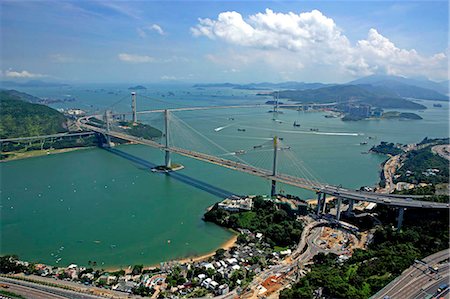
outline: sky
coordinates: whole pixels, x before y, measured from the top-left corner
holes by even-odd
[[[1,46],[0,80],[36,80],[87,83],[230,82],[235,83],[297,81],[310,82],[341,83],[372,74],[384,74],[411,77],[424,77],[437,81],[448,80],[448,56],[450,52],[448,38],[448,19],[449,9],[447,1],[278,1],[205,1],[60,1],[18,1],[0,0]]]

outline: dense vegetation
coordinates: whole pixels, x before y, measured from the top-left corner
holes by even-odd
[[[384,108],[420,109],[426,109],[426,107],[420,104],[392,95],[393,96],[385,95],[381,95],[356,85],[338,85],[336,86],[325,87],[316,89],[300,90],[287,90],[279,92],[279,97],[284,98],[303,103],[327,103],[334,102],[343,103],[351,101],[357,101],[377,107]],[[276,93],[272,93],[273,97],[277,95]]]
[[[315,257],[311,271],[290,289],[283,290],[280,296],[281,299],[299,298],[314,298],[314,291],[322,288],[322,298],[349,298],[353,299],[368,298],[379,290],[413,264],[415,259],[419,259],[441,250],[448,248],[449,237],[448,232],[448,214],[444,211],[426,211],[410,209],[405,215],[404,228],[399,231],[391,229],[397,211],[385,209],[379,213],[389,225],[378,228],[372,242],[367,250],[356,250],[351,258],[342,264],[338,263],[334,254],[320,254]]]
[[[149,125],[140,123],[136,124],[132,124],[131,122],[121,122],[120,125],[125,126],[129,128],[126,132],[131,135],[138,137],[140,137],[146,139],[152,139],[159,138],[162,136],[162,132],[156,128],[153,127]]]
[[[434,196],[425,197],[420,200],[431,201],[435,202],[448,203],[449,201],[448,188],[444,187],[446,184],[433,185],[431,184],[429,185],[420,187],[416,187],[412,189],[399,191],[394,191],[395,194],[410,195],[432,195]],[[436,190],[442,185],[442,189],[444,190]]]
[[[374,146],[369,150],[372,152],[388,155],[398,155],[404,152],[399,148],[394,145],[394,143],[390,143],[382,141],[379,145]]]
[[[448,161],[444,158],[431,152],[431,145],[422,149],[412,151],[407,153],[406,160],[397,172],[401,176],[396,179],[397,182],[407,182],[415,184],[422,183],[430,183],[434,184],[443,183],[448,183],[449,179],[449,170]],[[427,174],[427,169],[436,169],[440,171],[433,174]]]
[[[298,242],[303,228],[300,222],[296,221],[296,217],[288,214],[285,210],[278,208],[276,204],[270,201],[262,199],[262,197],[256,197],[254,200],[254,206],[252,211],[238,212],[233,213],[219,208],[217,204],[209,211],[204,215],[204,219],[229,228],[236,229],[240,228],[249,230],[254,233],[259,232],[263,234],[266,242],[273,246],[285,246],[292,245]]]
[[[391,111],[383,113],[382,118],[387,119],[405,119],[418,120],[422,119],[422,117],[414,113],[409,113],[393,111]]]
[[[52,134],[66,132],[66,119],[63,114],[53,109],[43,105],[30,103],[26,102],[27,98],[25,96],[32,97],[30,96],[16,91],[4,90],[0,90],[0,138],[9,138],[31,136]]]

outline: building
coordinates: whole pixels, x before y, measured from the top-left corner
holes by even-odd
[[[252,197],[248,197],[242,198],[236,197],[238,198],[228,198],[219,203],[218,202],[218,207],[221,209],[233,212],[245,211],[249,211],[252,210],[253,206],[253,199]]]

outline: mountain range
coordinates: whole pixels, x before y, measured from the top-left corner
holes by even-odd
[[[272,83],[264,82],[260,83],[240,84],[225,83],[213,84],[197,84],[193,87],[202,88],[213,87],[255,90],[263,91],[270,90],[271,92],[260,93],[260,95],[270,95],[298,102],[311,102],[318,103],[341,102],[359,102],[382,108],[425,109],[427,108],[423,105],[410,100],[415,99],[441,101],[449,101],[449,96],[448,81],[440,82],[436,82],[421,78],[408,78],[397,76],[377,75],[373,75],[341,84],[306,83],[292,81],[277,83]]]

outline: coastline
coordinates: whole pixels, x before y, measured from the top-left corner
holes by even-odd
[[[236,231],[229,229],[233,234],[233,236],[218,247],[214,250],[210,252],[204,254],[181,258],[172,260],[167,260],[163,262],[174,262],[178,263],[183,264],[191,262],[198,262],[206,260],[211,257],[215,254],[216,250],[221,249],[228,250],[234,246],[237,242],[238,233]],[[112,272],[123,270],[131,270],[131,266],[124,268],[110,267],[104,268],[105,271]],[[148,265],[144,265],[143,270],[153,269],[160,266],[160,262],[156,264]]]
[[[5,152],[2,154],[10,154],[15,155],[2,160],[0,160],[1,163],[3,163],[16,160],[28,159],[30,158],[44,156],[49,155],[58,154],[75,151],[80,150],[93,148],[92,146],[89,146],[85,147],[76,147],[59,149],[45,150],[35,150],[23,152]]]

